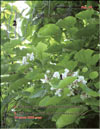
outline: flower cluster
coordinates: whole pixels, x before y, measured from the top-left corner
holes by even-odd
[[[60,74],[58,71],[54,72],[51,79],[55,78],[60,79],[61,79],[60,75],[62,75],[62,79],[64,79],[68,77],[69,75],[69,74],[74,77],[78,77],[77,78],[72,84],[68,85],[68,90],[69,88],[70,93],[67,94],[67,96],[74,96],[74,95],[79,93],[80,91],[80,89],[78,89],[79,87],[78,83],[80,82],[85,85],[86,85],[87,81],[85,80],[84,76],[79,76],[78,71],[71,73],[70,72],[67,68],[63,70],[65,71],[64,72]],[[49,79],[47,75],[50,73],[50,70],[47,70],[45,76],[44,74],[44,79],[39,79],[43,82],[41,83],[46,83],[50,84],[51,87],[50,88],[51,91],[55,91],[54,95],[55,93],[55,95],[60,97],[61,95],[62,89],[60,88],[58,89],[53,87],[53,86],[49,81]],[[90,96],[84,95],[83,94],[80,96],[83,101],[83,98],[86,98]]]
[[[84,76],[80,76],[78,75],[78,71],[75,72],[71,75],[75,77],[76,75],[77,78],[72,84],[68,85],[68,89],[70,90],[70,93],[66,95],[69,96],[74,96],[75,94],[75,90],[79,91],[78,90],[78,86],[79,87],[78,83],[80,82],[85,85],[87,82],[84,78]]]
[[[62,79],[66,78],[69,72],[70,71],[66,68],[64,71],[64,73],[62,73]]]
[[[27,53],[27,55],[23,57],[22,61],[22,65],[30,64],[26,61],[29,59],[30,61],[34,60],[34,53],[32,52],[31,54]]]
[[[57,89],[53,87],[51,87],[50,90],[56,90],[55,95],[61,97],[61,93],[62,89],[61,88]]]
[[[53,77],[53,78],[57,78],[60,79],[60,75],[59,72],[54,72]]]
[[[41,83],[48,83],[48,78],[46,74],[44,76],[46,77],[43,79],[39,79],[43,82]]]
[[[79,86],[77,83],[76,79],[72,84],[68,85],[68,88],[70,91],[69,95],[68,93],[67,96],[74,96],[75,95],[75,91]]]
[[[65,72],[61,74],[62,75],[62,79],[66,78],[69,72],[69,70],[67,68],[63,71]],[[57,72],[54,72],[53,77],[53,78],[57,78],[60,79],[60,74],[61,73]]]

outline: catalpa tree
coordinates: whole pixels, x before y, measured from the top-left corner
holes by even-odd
[[[99,27],[99,16],[98,3],[97,1],[93,2],[81,1],[26,1],[24,2],[20,1],[21,5],[27,4],[28,10],[26,14],[27,7],[21,11],[16,6],[15,1],[2,1],[1,4],[1,105],[2,103],[1,112],[1,122],[2,128],[79,128],[99,128],[99,98],[100,94],[99,85],[99,75],[98,71],[99,61]]]

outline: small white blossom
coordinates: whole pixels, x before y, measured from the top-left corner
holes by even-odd
[[[67,68],[64,70],[66,74],[67,72],[68,74],[69,70]]]
[[[30,54],[28,52],[27,54],[27,58],[30,58]]]
[[[51,87],[50,90],[55,90],[56,88]]]
[[[78,71],[77,71],[72,74],[73,78],[74,76],[78,76]]]
[[[60,76],[59,72],[54,72],[53,76],[54,78],[58,78],[59,80]]]
[[[21,64],[21,61],[16,61],[16,63]]]
[[[27,62],[27,58],[24,56],[22,60],[22,64],[24,65],[25,64],[30,64]]]
[[[57,89],[59,90],[56,90],[55,95],[59,96],[60,98],[61,94],[61,89]]]
[[[88,81],[84,80],[81,82],[85,85],[87,82]]]
[[[23,49],[28,47],[24,46],[20,46],[20,50],[21,50]]]
[[[51,63],[49,64],[56,65],[56,63],[49,62]]]
[[[78,77],[77,81],[79,82],[83,82],[81,83],[85,84],[88,82],[84,79],[84,76],[78,76]]]
[[[62,73],[62,79],[66,78],[68,73],[69,73],[69,70],[66,68],[64,71],[66,72]]]
[[[79,82],[84,81],[84,76],[78,76],[78,80],[77,81]]]
[[[34,60],[34,54],[33,51],[30,55],[30,61]]]
[[[47,70],[46,72],[47,74],[50,73],[50,70]]]
[[[32,83],[28,82],[29,85]]]
[[[62,79],[66,78],[67,76],[67,74],[66,73],[62,73]]]
[[[12,112],[15,112],[15,109],[11,109]]]
[[[45,73],[45,78],[43,79],[39,79],[43,82],[41,83],[48,83],[48,79],[46,74]]]
[[[61,97],[61,94],[59,92],[58,96]]]

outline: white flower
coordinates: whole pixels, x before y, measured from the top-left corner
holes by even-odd
[[[62,73],[62,79],[66,78],[69,71],[67,68],[64,70],[66,72]]]
[[[45,75],[45,79],[39,79],[43,82],[41,83],[48,83],[48,79],[46,73]]]
[[[24,56],[22,60],[24,62],[28,61],[27,60],[25,56]]]
[[[47,70],[46,72],[47,74],[50,73],[50,70]]]
[[[73,78],[74,76],[78,76],[78,71],[77,71],[72,74]]]
[[[27,54],[27,58],[30,58],[30,54],[28,52]]]
[[[60,98],[61,94],[61,89],[57,89],[59,90],[56,90],[55,95],[59,96]]]
[[[69,70],[67,68],[64,70],[66,74],[67,72],[68,74]]]
[[[30,61],[34,60],[34,54],[33,51],[30,55]]]
[[[29,85],[32,83],[28,82]]]
[[[58,96],[61,97],[61,94],[59,92]]]
[[[28,47],[24,46],[20,46],[20,50],[21,50],[23,49]]]
[[[77,81],[79,82],[84,80],[84,76],[78,76],[78,80]]]
[[[51,87],[50,90],[55,90],[56,88]]]
[[[87,82],[88,81],[84,80],[81,82],[85,85]]]
[[[62,73],[62,79],[66,78],[67,76],[67,74],[66,73]]]
[[[30,64],[27,62],[27,58],[24,56],[22,60],[22,64],[24,65],[25,64]]]
[[[15,109],[11,109],[12,112],[15,112]]]
[[[76,81],[81,82],[84,84],[88,83],[87,82],[84,78],[84,76],[78,76],[78,80]]]
[[[51,63],[49,64],[56,65],[56,63],[49,62]]]
[[[58,78],[59,80],[60,76],[59,72],[54,72],[53,76],[54,78]]]

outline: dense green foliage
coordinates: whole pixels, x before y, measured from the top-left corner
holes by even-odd
[[[1,5],[2,8],[1,13],[1,21],[2,25],[5,25],[7,29],[1,28],[1,94],[2,92],[1,98],[2,106],[1,110],[1,114],[2,122],[1,120],[2,127],[13,128],[72,128],[84,128],[93,127],[98,128],[99,124],[98,116],[99,110],[99,98],[100,94],[99,85],[99,75],[98,71],[99,61],[99,14],[98,10],[92,9],[82,10],[80,6],[87,4],[87,6],[91,5],[96,6],[99,4],[96,2],[86,2],[82,1],[78,2],[56,1],[30,1],[26,2],[30,8],[29,12],[26,14],[30,18],[23,17],[22,14],[25,10],[23,10],[21,14],[18,9],[13,5],[13,9],[10,3],[13,3],[11,1],[7,2],[2,2]],[[28,112],[33,114],[38,113],[38,116],[42,116],[44,118],[40,120],[30,119],[31,120],[26,119],[22,120],[14,119],[14,113],[12,110],[15,105],[20,107],[15,109],[17,113],[21,111]],[[15,36],[15,26],[13,26],[13,21],[15,17],[15,13],[17,13],[17,18],[19,18],[22,23],[20,28],[22,32],[22,36],[17,31]],[[28,106],[30,108],[21,108],[21,107]],[[20,116],[26,116],[25,113]],[[73,7],[78,6],[78,9]],[[42,115],[41,112],[46,112]]]

